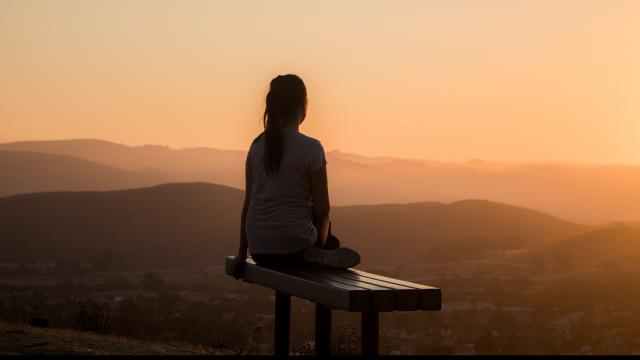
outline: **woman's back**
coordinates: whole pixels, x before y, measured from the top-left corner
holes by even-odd
[[[299,132],[298,128],[305,118],[307,109],[307,95],[305,83],[296,74],[279,75],[270,82],[269,91],[266,96],[265,110],[262,118],[265,130],[252,144],[247,155],[245,197],[241,218],[240,241],[238,255],[232,265],[233,273],[237,275],[249,252],[257,263],[264,266],[281,265],[291,266],[312,264],[340,268],[355,266],[360,262],[360,255],[351,249],[340,246],[338,239],[330,233],[330,211],[325,154],[320,142]]]
[[[311,187],[311,176],[326,163],[323,147],[319,141],[303,134],[294,128],[282,127],[282,154],[278,171],[272,174],[266,174],[264,161],[265,139],[264,135],[259,136],[252,144],[247,157],[247,167],[251,174],[250,193],[250,201],[246,221],[246,231],[247,241],[252,253],[273,254],[292,253],[310,247],[316,242],[318,234],[313,222],[313,205]]]

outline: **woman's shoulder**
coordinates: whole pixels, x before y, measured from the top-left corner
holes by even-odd
[[[250,146],[249,147],[249,153],[256,151],[258,144],[262,143],[264,138],[264,133],[262,133],[253,139],[253,140]]]
[[[251,146],[253,146],[258,142],[264,137],[264,132],[261,133],[253,139],[253,140],[251,144]]]
[[[262,133],[256,137],[252,142],[247,153],[247,160],[249,160],[255,157],[255,152],[260,152],[261,146],[258,145],[262,143],[263,142],[261,141],[264,137],[264,133]]]
[[[295,132],[297,140],[308,147],[314,149],[318,149],[318,148],[322,149],[322,145],[320,141],[317,139],[307,135],[300,132]]]

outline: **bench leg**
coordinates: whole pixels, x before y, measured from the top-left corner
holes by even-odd
[[[361,316],[361,354],[365,356],[376,356],[378,353],[378,339],[379,321],[378,312],[362,312]]]
[[[275,302],[275,318],[274,341],[274,355],[289,355],[290,328],[290,318],[291,296],[280,292],[276,291]]]
[[[331,337],[331,329],[332,325],[331,316],[331,309],[324,305],[316,303],[315,322],[315,354],[318,356],[326,356],[330,355]]]

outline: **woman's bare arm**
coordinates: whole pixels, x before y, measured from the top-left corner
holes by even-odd
[[[328,190],[328,185],[326,165],[324,165],[314,173],[311,178],[311,182],[313,205],[313,221],[318,233],[318,238],[315,246],[320,247],[324,247],[328,235],[329,227],[329,220],[330,206]]]
[[[246,181],[245,192],[245,197],[242,211],[241,216],[241,220],[240,239],[237,257],[233,260],[232,267],[232,273],[235,278],[239,279],[242,273],[244,266],[245,261],[247,257],[248,247],[246,236],[246,231],[245,226],[246,222],[246,218],[251,195],[250,190],[250,179],[251,175],[248,165],[246,168],[245,181]]]
[[[247,213],[251,197],[251,175],[249,166],[246,166],[245,175],[245,195],[243,207],[241,216],[240,242],[238,252],[238,258],[246,259],[247,255],[248,245],[246,237],[246,221]]]

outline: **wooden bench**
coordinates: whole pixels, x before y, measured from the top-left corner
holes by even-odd
[[[379,312],[400,311],[416,311],[420,310],[435,311],[441,310],[441,290],[437,288],[377,275],[353,269],[336,269],[315,267],[281,268],[269,268],[256,265],[251,259],[247,259],[241,277],[245,282],[258,284],[275,290],[275,313],[274,354],[279,355],[287,355],[289,351],[290,325],[290,302],[291,296],[307,299],[316,304],[315,319],[315,355],[329,355],[331,342],[331,309],[337,309],[361,313],[361,351],[363,355],[376,355],[378,351]],[[230,266],[233,256],[227,256],[226,261],[226,275],[232,275]]]

